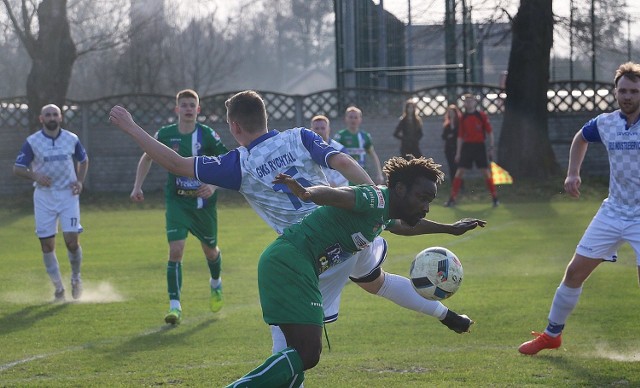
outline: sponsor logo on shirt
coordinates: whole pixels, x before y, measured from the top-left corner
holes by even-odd
[[[67,155],[62,154],[60,155],[56,155],[44,156],[43,160],[46,162],[61,161],[67,160]]]
[[[261,165],[256,168],[256,173],[260,178],[268,175],[273,172],[276,172],[295,162],[297,160],[290,151],[286,153],[272,159]]]
[[[377,208],[379,208],[381,209],[385,207],[385,201],[384,196],[380,188],[373,186],[373,188],[376,194],[378,199],[378,203]]]
[[[342,247],[339,243],[337,243],[325,249],[325,254],[318,259],[319,271],[321,273],[325,271],[329,268],[345,261],[351,257],[352,255],[344,251]]]
[[[614,142],[609,142],[608,147],[609,150],[635,150],[640,149],[640,142],[632,141],[618,141]]]

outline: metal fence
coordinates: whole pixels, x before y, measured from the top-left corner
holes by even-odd
[[[423,153],[442,163],[444,159],[443,146],[440,137],[443,115],[448,104],[457,100],[461,94],[469,92],[478,96],[481,108],[488,113],[497,139],[501,130],[505,97],[504,90],[492,85],[469,84],[437,87],[409,92],[369,89],[327,90],[308,95],[287,95],[269,92],[262,92],[269,115],[269,128],[280,129],[309,125],[310,117],[322,113],[331,119],[333,132],[341,129],[344,110],[352,104],[362,109],[364,118],[362,128],[372,134],[376,150],[382,161],[399,153],[399,141],[392,136],[406,99],[414,98],[424,120],[424,136],[420,143]],[[176,121],[174,96],[141,94],[113,96],[91,101],[69,101],[63,107],[64,127],[78,134],[89,154],[90,168],[85,187],[92,191],[130,192],[135,176],[135,170],[141,151],[128,137],[108,123],[108,114],[113,105],[120,104],[130,110],[136,122],[152,134],[163,125]],[[566,163],[569,144],[576,130],[590,118],[601,112],[615,109],[615,100],[609,85],[586,82],[558,82],[551,85],[548,92],[549,136],[559,163]],[[4,138],[0,146],[0,194],[15,194],[32,190],[29,181],[13,176],[11,171],[17,153],[25,139],[35,128],[28,128],[27,105],[24,96],[0,100],[0,131]],[[236,146],[227,128],[224,101],[235,93],[229,92],[200,98],[202,108],[199,120],[213,127],[230,149]],[[594,175],[606,175],[608,171],[605,150],[590,151],[584,166]],[[161,168],[154,167],[144,183],[147,190],[161,190],[166,174]]]
[[[471,93],[478,96],[480,108],[489,114],[499,114],[503,112],[506,94],[502,88],[494,85],[472,84],[442,85],[410,92],[365,88],[339,90],[335,89],[321,91],[307,95],[291,95],[269,92],[261,92],[266,104],[270,120],[277,122],[290,122],[300,126],[306,124],[314,114],[323,114],[331,118],[341,117],[346,107],[353,105],[358,106],[368,117],[396,117],[400,115],[404,100],[414,99],[422,117],[438,116],[443,115],[448,104],[455,103],[462,94]],[[113,105],[120,104],[127,106],[134,116],[143,122],[167,123],[176,119],[173,111],[174,97],[165,95],[138,94],[106,97],[98,100],[86,101],[77,101],[71,100],[62,108],[66,124],[70,127],[80,127],[84,125],[94,125],[104,120]],[[551,83],[547,94],[549,112],[562,112],[609,111],[614,109],[615,100],[611,84],[586,81],[561,81]],[[28,126],[26,97],[15,97],[0,100],[0,129]],[[209,96],[201,97],[202,112],[199,120],[214,123],[224,123],[226,113],[224,101],[236,92],[228,92]]]

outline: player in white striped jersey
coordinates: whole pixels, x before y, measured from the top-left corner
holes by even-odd
[[[60,108],[52,103],[43,107],[39,118],[44,127],[26,139],[15,162],[13,170],[16,175],[34,181],[34,207],[36,234],[40,240],[44,263],[48,274],[55,288],[54,296],[56,301],[63,301],[66,297],[55,249],[55,239],[59,220],[68,254],[72,272],[71,276],[72,296],[75,300],[81,297],[82,289],[81,271],[82,251],[77,235],[81,232],[79,198],[88,169],[88,158],[84,148],[76,135],[61,128],[62,116]]]
[[[640,280],[640,70],[640,64],[628,62],[619,66],[614,76],[615,94],[620,109],[610,113],[601,114],[584,125],[576,134],[571,145],[567,175],[564,184],[565,191],[572,197],[579,197],[581,184],[580,171],[589,143],[602,143],[607,150],[610,168],[609,194],[585,231],[567,268],[561,283],[555,293],[548,317],[548,325],[543,333],[532,332],[535,338],[520,345],[519,350],[522,354],[533,355],[544,349],[554,349],[560,347],[562,342],[561,337],[566,321],[577,305],[585,281],[601,262],[615,262],[617,258],[617,249],[625,242],[629,243],[636,255],[637,269]]]
[[[320,167],[330,167],[339,171],[351,182],[373,183],[367,174],[354,159],[330,147],[316,134],[306,129],[296,128],[280,132],[267,130],[266,111],[261,97],[254,91],[239,92],[226,102],[228,121],[231,133],[241,146],[225,155],[214,157],[182,158],[160,145],[134,122],[129,114],[124,108],[117,106],[112,109],[110,120],[130,135],[156,162],[174,173],[188,176],[193,175],[201,181],[241,192],[260,216],[280,234],[290,225],[296,223],[316,208],[315,204],[301,201],[289,191],[286,186],[272,183],[278,173],[284,173],[294,178],[304,186],[328,185]],[[371,246],[357,254],[353,260],[347,260],[323,273],[319,278],[325,312],[325,321],[334,321],[337,317],[341,290],[350,277],[368,292],[382,296],[404,307],[439,318],[448,326],[455,324],[456,331],[466,332],[473,321],[451,312],[439,302],[425,300],[417,294],[408,279],[396,275],[386,274],[379,268],[386,256],[386,244],[382,238],[377,238]],[[462,234],[470,229],[465,223],[446,225],[427,221],[434,233]],[[278,340],[274,337],[274,350],[280,350]]]

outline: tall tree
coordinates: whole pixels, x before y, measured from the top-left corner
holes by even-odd
[[[549,79],[550,54],[553,41],[553,32],[554,22],[552,10],[552,0],[521,0],[517,14],[512,23],[512,44],[509,58],[504,120],[499,141],[499,162],[516,177],[545,178],[558,173],[559,169],[548,135],[548,125],[547,94]]]
[[[65,103],[75,62],[81,56],[91,52],[100,51],[115,47],[123,42],[123,31],[122,24],[125,19],[122,14],[124,0],[82,0],[68,4],[67,0],[2,0],[10,27],[19,40],[31,59],[31,67],[27,76],[26,89],[29,121],[32,131],[39,127],[38,118],[40,108],[45,104],[54,103],[62,107]],[[72,14],[67,14],[70,9]]]
[[[32,130],[38,127],[38,117],[40,108],[47,103],[53,103],[59,106],[63,106],[70,81],[73,65],[77,57],[76,46],[71,36],[70,27],[67,15],[67,0],[43,0],[37,8],[38,32],[33,31],[30,20],[34,16],[29,11],[26,0],[22,0],[22,26],[14,14],[8,0],[3,0],[8,15],[20,40],[27,51],[32,61],[32,66],[27,79],[27,99],[29,107],[28,115]]]

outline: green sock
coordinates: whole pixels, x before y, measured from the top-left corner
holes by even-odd
[[[206,259],[207,263],[210,273],[212,279],[218,279],[220,278],[221,270],[221,263],[222,257],[220,252],[217,258],[213,260]]]
[[[257,387],[299,387],[304,380],[304,375],[302,361],[299,355],[295,349],[289,347],[272,355],[261,365],[227,387]]]
[[[181,289],[182,283],[182,269],[181,262],[175,262],[169,261],[167,264],[167,283],[169,298],[171,300],[180,300]]]

